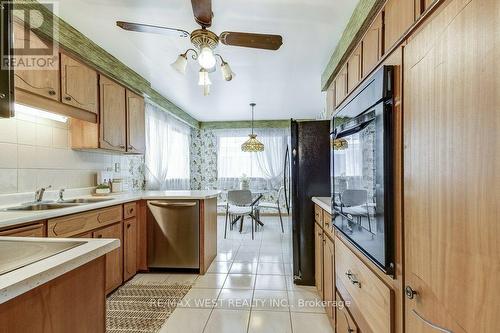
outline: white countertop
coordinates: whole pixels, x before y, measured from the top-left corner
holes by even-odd
[[[62,275],[95,259],[119,247],[121,242],[117,239],[82,239],[74,238],[73,241],[85,241],[86,243],[33,263],[4,274],[0,276],[0,304],[5,302]],[[68,241],[68,239],[48,238],[2,237],[3,240],[25,241],[48,242]]]
[[[312,201],[317,204],[324,210],[331,214],[331,197],[312,197]]]
[[[9,227],[30,222],[43,220],[72,214],[96,209],[140,200],[159,200],[164,199],[203,200],[217,197],[220,191],[214,190],[197,190],[193,191],[145,191],[111,195],[103,198],[108,198],[113,199],[95,203],[85,204],[58,209],[39,211],[0,211],[0,228]],[[15,202],[10,204],[1,206],[0,210],[9,207],[16,206]],[[91,197],[89,195],[82,195],[77,198]],[[70,197],[65,197],[65,199],[73,199]],[[22,204],[20,202],[16,204]]]

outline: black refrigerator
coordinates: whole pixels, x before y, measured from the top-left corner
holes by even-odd
[[[293,263],[294,283],[301,285],[315,285],[314,234],[314,205],[311,199],[315,196],[320,197],[330,197],[330,121],[326,120],[310,121],[299,121],[291,120],[290,179],[290,193],[292,224]]]

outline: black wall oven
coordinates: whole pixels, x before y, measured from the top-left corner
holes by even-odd
[[[393,70],[392,66],[385,66],[378,71],[345,102],[334,116],[331,125],[331,176],[332,198],[332,223],[340,232],[387,274],[394,275],[394,243],[392,202],[393,198],[393,161],[392,144],[393,140],[392,119],[393,101],[392,96]]]

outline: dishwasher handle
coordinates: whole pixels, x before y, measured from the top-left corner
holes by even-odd
[[[172,203],[156,201],[151,201],[148,203],[154,206],[163,208],[178,207],[192,207],[196,206],[197,202],[178,202]]]

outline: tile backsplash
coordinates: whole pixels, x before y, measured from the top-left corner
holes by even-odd
[[[13,118],[0,118],[0,194],[32,192],[37,188],[52,185],[53,189],[64,188],[79,188],[95,186],[97,172],[109,168],[114,169],[115,164],[119,162],[120,170],[113,175],[119,178],[123,178],[130,190],[138,190],[143,188],[144,180],[144,156],[118,155],[101,152],[76,151],[71,149],[69,124],[39,117],[19,113]]]

